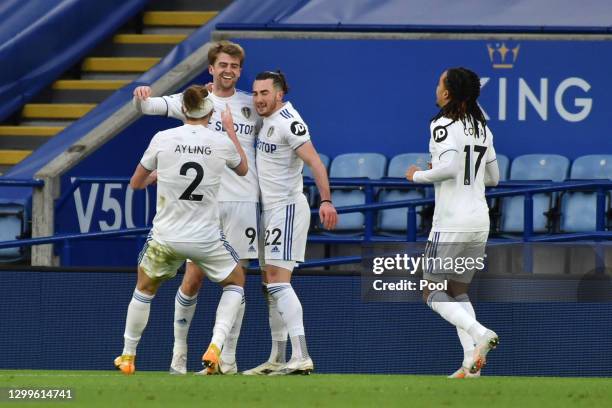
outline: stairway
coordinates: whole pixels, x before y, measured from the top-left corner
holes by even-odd
[[[27,104],[15,115],[0,125],[0,175],[16,164],[70,124],[84,115],[118,89],[128,84],[156,64],[177,44],[181,42],[192,32],[215,17],[217,13],[232,1],[226,0],[151,0],[145,11],[135,19],[124,26],[110,39],[97,46],[90,55],[66,73]]]

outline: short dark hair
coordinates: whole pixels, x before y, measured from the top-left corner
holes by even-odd
[[[288,94],[289,88],[284,74],[279,70],[275,71],[265,71],[261,72],[256,76],[255,80],[261,80],[272,79],[273,83],[273,86],[280,90],[284,91],[284,94]]]

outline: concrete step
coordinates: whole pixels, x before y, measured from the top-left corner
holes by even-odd
[[[128,57],[91,57],[84,60],[81,69],[85,72],[110,72],[115,73],[119,72],[124,73],[128,73],[135,72],[140,73],[148,70],[159,62],[161,58],[153,57],[136,57],[132,58]]]
[[[216,11],[149,11],[144,13],[143,18],[143,22],[145,26],[175,26],[198,27],[204,25],[218,14]]]
[[[185,34],[120,34],[113,37],[112,41],[108,41],[101,44],[93,51],[91,55],[109,57],[163,57],[169,53],[175,46],[184,40],[188,36]]]
[[[0,136],[45,136],[49,137],[55,135],[65,128],[62,126],[6,126],[0,125]]]
[[[0,150],[0,165],[11,166],[16,164],[32,153],[32,150]]]
[[[204,1],[200,0],[150,0],[147,6],[148,10],[156,11],[179,10],[196,10],[200,11],[213,10],[221,10],[231,3],[231,0],[208,0]]]
[[[120,88],[130,83],[130,81],[122,80],[60,80],[53,83],[51,87],[48,87],[39,93],[31,102],[35,103],[99,103],[103,101]]]
[[[24,105],[22,112],[22,118],[29,119],[77,119],[83,116],[97,105],[93,104],[35,104],[33,103]]]

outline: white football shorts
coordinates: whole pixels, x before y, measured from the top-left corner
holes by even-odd
[[[308,231],[310,224],[310,208],[304,195],[300,194],[294,203],[273,208],[263,211],[262,218],[262,229],[265,252],[265,264],[275,265],[274,260],[302,262],[304,261]]]
[[[160,280],[172,279],[176,274],[178,269],[188,258],[202,269],[209,279],[214,282],[220,282],[227,278],[236,266],[239,258],[225,238],[222,232],[220,232],[220,240],[207,243],[187,242],[173,242],[163,241],[150,236],[144,246],[139,256],[138,264],[151,279]]]
[[[227,201],[219,203],[221,227],[226,236],[228,241],[238,255],[239,259],[258,259],[258,242],[260,211],[258,203],[250,202]]]
[[[425,251],[426,262],[423,267],[423,278],[433,282],[442,282],[446,280],[451,280],[463,283],[470,283],[475,273],[484,268],[486,242],[488,238],[489,231],[469,232],[438,232],[430,231]]]

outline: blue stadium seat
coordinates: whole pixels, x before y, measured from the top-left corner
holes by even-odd
[[[429,162],[430,162],[430,153],[405,153],[394,156],[389,163],[387,174],[388,177],[395,177],[404,178],[406,170],[412,165],[418,166],[422,169],[426,170]]]
[[[339,155],[332,160],[330,171],[330,177],[334,178],[351,177],[367,177],[371,179],[379,179],[385,176],[387,160],[384,155],[376,153],[349,153]]]
[[[385,176],[387,160],[385,156],[377,153],[351,153],[347,154],[342,154],[334,158],[331,165],[329,174],[331,178],[337,178],[366,177],[372,179],[379,179]],[[359,205],[365,203],[365,194],[362,190],[340,189],[335,189],[332,193],[332,200],[337,207],[352,205]],[[365,217],[363,213],[352,213],[348,214],[341,214],[336,229],[338,231],[355,231],[363,229]]]
[[[597,198],[595,192],[568,192],[563,194],[561,210],[562,211],[561,224],[561,230],[564,232],[577,232],[594,231],[596,228],[596,212]],[[612,179],[612,155],[588,155],[577,158],[572,165],[570,179]],[[606,202],[606,210],[610,205],[610,197],[608,196]]]
[[[509,161],[508,157],[502,154],[497,154],[497,160],[499,168],[500,180],[501,181],[506,181],[508,176],[509,162]]]
[[[406,170],[412,165],[416,165],[423,169],[427,169],[430,158],[430,153],[406,153],[395,156],[391,159],[387,173],[387,177],[393,177],[404,178]],[[379,212],[378,228],[383,231],[396,233],[401,232],[405,232],[407,228],[407,208],[399,208]],[[423,189],[413,189],[407,190],[391,189],[381,192],[379,199],[380,202],[388,202],[423,198],[425,194]],[[421,222],[421,217],[417,213],[417,227]]]
[[[9,241],[19,239],[24,232],[24,220],[23,207],[18,205],[2,205],[0,208],[0,241]],[[23,253],[21,248],[17,247],[18,248],[12,248],[0,249],[0,263],[5,262],[13,262],[23,258]]]
[[[511,180],[551,180],[557,182],[565,180],[567,176],[569,168],[569,160],[565,157],[558,155],[531,154],[516,157],[512,163],[510,177]],[[501,232],[514,233],[522,232],[524,228],[524,216],[523,211],[524,200],[522,196],[518,196],[503,199],[503,214],[502,219]],[[533,196],[533,228],[534,232],[545,232],[548,230],[547,225],[547,219],[544,213],[550,210],[554,195],[546,194],[538,194]]]
[[[612,155],[588,155],[577,158],[572,165],[570,179],[612,179]]]

